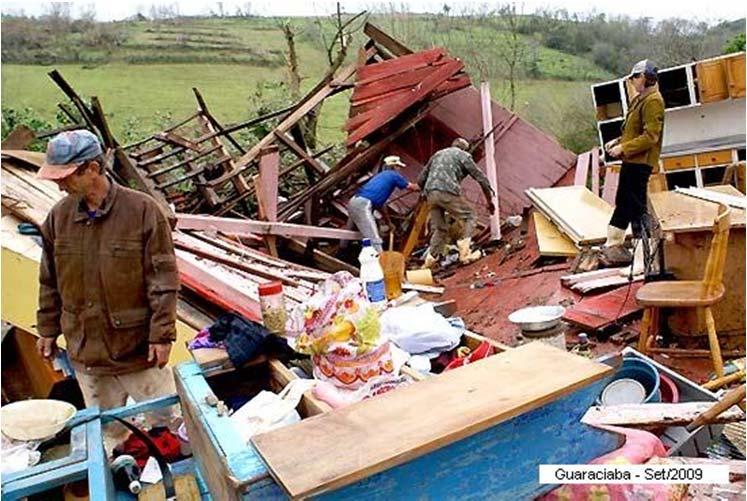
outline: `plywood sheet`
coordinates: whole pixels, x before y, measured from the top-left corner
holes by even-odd
[[[606,239],[607,228],[614,208],[601,198],[583,186],[564,186],[559,187],[539,189],[531,188],[527,190],[527,194],[537,208],[569,237],[576,244],[590,244],[602,242]]]
[[[534,211],[533,216],[539,251],[540,255],[547,256],[574,256],[578,254],[578,250],[570,239],[564,235],[543,215],[539,211]]]
[[[710,230],[718,211],[718,204],[671,191],[650,194],[650,201],[654,214],[658,219],[661,229],[668,232],[681,233]],[[745,228],[745,210],[732,208],[730,218],[731,228]],[[737,189],[730,185],[709,187],[705,189],[735,196],[743,196]]]
[[[635,298],[638,291],[643,284],[639,282],[633,283],[603,294],[585,298],[568,309],[563,316],[564,320],[588,329],[599,329],[613,322],[624,318],[640,310]]]
[[[273,476],[291,497],[298,498],[311,496],[349,484],[416,458],[544,405],[602,378],[611,373],[612,368],[540,343],[531,343],[401,389],[276,430],[255,436],[252,441]]]

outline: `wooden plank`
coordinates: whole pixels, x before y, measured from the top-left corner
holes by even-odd
[[[252,442],[273,476],[289,495],[296,499],[320,494],[374,475],[471,436],[505,421],[545,405],[601,379],[612,372],[612,368],[540,343],[531,343],[426,380],[299,423],[252,437]],[[499,385],[495,381],[512,381],[511,385]],[[340,454],[340,451],[355,451],[355,454]],[[370,433],[373,425],[377,433]]]
[[[198,144],[179,135],[172,132],[160,132],[162,133],[157,133],[154,137],[162,141],[171,143],[171,144],[200,153],[201,149]]]
[[[608,166],[605,171],[604,185],[602,189],[602,199],[614,207],[617,189],[620,173],[618,168],[614,166]]]
[[[691,197],[672,191],[665,191],[650,194],[649,198],[654,214],[657,218],[662,230],[666,232],[681,233],[703,231],[711,231],[719,206],[715,203]],[[745,211],[740,209],[732,209],[730,216],[730,228],[745,228]],[[731,185],[707,187],[706,189],[736,196],[744,196]]]
[[[192,475],[179,475],[174,477],[174,486],[176,494],[176,498],[180,501],[201,501],[202,499],[195,477]],[[142,491],[138,494],[137,501],[164,501],[164,490],[162,482],[155,484],[146,484]]]
[[[351,102],[355,105],[362,101],[385,94],[389,94],[393,92],[407,89],[409,90],[416,86],[437,68],[449,62],[449,59],[441,59],[425,66],[393,75],[388,75],[384,77],[373,80],[356,82],[354,91],[351,97]]]
[[[585,281],[574,285],[570,287],[572,290],[581,294],[586,294],[609,288],[630,284],[627,272],[625,275],[609,276],[592,280]],[[641,282],[645,277],[641,274],[633,277],[632,282]]]
[[[630,287],[624,286],[609,292],[595,296],[584,298],[578,303],[568,308],[564,314],[563,319],[574,324],[593,330],[599,329],[617,320],[623,319],[632,314],[641,310],[635,299],[637,291],[644,284],[640,283],[632,283]]]
[[[259,183],[262,194],[262,209],[264,213],[264,217],[269,221],[277,221],[277,216],[278,210],[277,206],[278,196],[278,181],[280,159],[277,146],[271,146],[264,150],[260,153],[259,170]]]
[[[376,26],[371,23],[367,22],[364,26],[364,33],[372,39],[376,43],[380,45],[396,56],[402,56],[413,53],[413,51],[381,30]]]
[[[744,210],[747,206],[747,199],[740,194],[739,196],[730,195],[711,190],[690,187],[688,188],[682,188],[678,187],[675,191],[684,195],[712,202],[726,205],[730,207]]]
[[[573,285],[587,281],[613,276],[619,276],[621,271],[626,268],[608,268],[573,274],[565,275],[560,278],[561,284],[566,287],[569,287]]]
[[[358,67],[356,73],[356,80],[358,83],[365,84],[384,78],[388,78],[403,72],[408,72],[430,65],[446,56],[446,51],[442,48],[437,47],[373,64]]]
[[[415,216],[402,251],[405,261],[408,259],[417,244],[422,233],[426,225],[429,215],[430,210],[427,202],[421,200],[413,211]]]
[[[324,238],[351,240],[360,240],[361,234],[356,231],[333,228],[317,227],[288,223],[261,221],[246,219],[222,218],[211,216],[196,215],[179,213],[177,217],[177,229],[184,230],[208,230],[239,234],[251,234]]]
[[[599,195],[600,177],[600,161],[599,148],[593,148],[591,151],[590,167],[591,169],[591,190],[594,195]]]
[[[639,427],[668,426],[686,426],[693,422],[697,416],[713,407],[714,402],[687,402],[685,403],[655,403],[596,406],[591,407],[582,418],[582,422],[592,425],[605,425]],[[728,409],[707,424],[717,424],[744,421],[746,415],[736,405]]]
[[[235,283],[224,281],[206,268],[202,267],[186,258],[177,251],[177,260],[180,279],[182,285],[195,291],[208,301],[229,312],[233,311],[251,320],[261,321],[261,311],[258,299],[253,299],[237,288]]]
[[[539,189],[530,188],[526,192],[533,204],[538,209],[577,245],[601,243],[606,239],[607,227],[613,211],[612,206],[583,186],[563,186],[558,187]]]
[[[490,91],[489,82],[481,82],[482,123],[483,127],[483,134],[487,135],[484,148],[485,172],[493,192],[491,198],[494,208],[493,213],[489,215],[490,227],[490,237],[491,241],[500,240],[501,236],[499,209],[498,186],[497,179],[497,168],[495,160],[495,148],[493,131],[492,106]]]
[[[221,185],[233,176],[245,169],[251,162],[255,160],[261,149],[272,143],[276,140],[275,132],[284,133],[288,131],[296,123],[321,102],[336,91],[338,85],[346,82],[352,77],[355,72],[355,63],[344,68],[337,73],[335,77],[335,85],[330,81],[320,88],[316,89],[309,95],[286,117],[278,124],[273,131],[269,133],[258,142],[245,154],[240,157],[236,162],[239,167],[237,171],[230,173],[230,172],[211,182],[213,186]]]
[[[533,211],[533,217],[538,246],[540,255],[547,256],[574,256],[578,254],[579,250],[568,237],[564,235],[543,215],[538,210]]]
[[[579,186],[586,186],[587,184],[588,173],[590,161],[590,152],[585,152],[578,155],[575,169],[574,180],[574,185]]]

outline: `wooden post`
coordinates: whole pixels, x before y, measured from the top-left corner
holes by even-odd
[[[263,217],[269,221],[276,222],[277,218],[278,197],[279,153],[277,145],[271,145],[260,150],[258,183],[259,187],[257,191],[258,198]],[[273,256],[277,257],[276,236],[269,235],[264,238],[269,251]]]
[[[493,241],[501,239],[497,175],[495,160],[495,154],[492,117],[492,105],[490,95],[489,82],[485,81],[481,83],[481,96],[483,127],[483,132],[487,135],[484,146],[484,154],[486,174],[493,192],[492,201],[494,207],[494,211],[490,216],[490,239]]]

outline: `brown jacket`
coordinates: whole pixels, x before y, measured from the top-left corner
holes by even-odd
[[[632,163],[645,164],[657,169],[662,145],[664,120],[664,99],[656,87],[644,93],[635,97],[630,104],[629,110],[624,121],[620,144],[623,151],[622,158],[625,162]]]
[[[88,216],[84,202],[78,196],[67,196],[53,207],[41,228],[44,244],[40,272],[39,309],[37,313],[37,330],[42,337],[55,337],[63,333],[66,340],[68,353],[75,368],[91,374],[108,375],[127,373],[145,369],[153,364],[147,360],[149,342],[172,342],[175,338],[176,303],[179,284],[170,226],[155,202],[145,194],[119,186],[112,181],[110,190],[94,218]]]

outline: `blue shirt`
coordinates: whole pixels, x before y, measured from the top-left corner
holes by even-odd
[[[383,206],[391,195],[395,188],[405,189],[409,184],[407,179],[399,173],[393,170],[385,170],[376,175],[359,189],[356,195],[367,199],[371,201],[373,206],[377,208]]]

